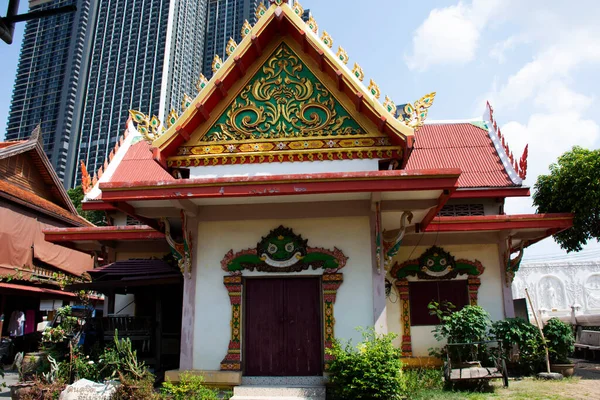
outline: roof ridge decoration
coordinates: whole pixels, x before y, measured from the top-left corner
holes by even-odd
[[[403,114],[399,115],[398,119],[402,118],[406,124],[416,129],[421,128],[424,124],[428,114],[428,110],[432,105],[436,95],[436,92],[431,92],[418,100],[413,103],[415,104],[408,103],[404,106],[403,110]]]
[[[357,101],[357,109],[360,114],[362,105],[366,105],[370,113],[370,120],[376,124],[380,124],[380,130],[398,136],[399,141],[412,143],[412,137],[416,126],[413,121],[422,123],[426,115],[426,111],[406,120],[402,117],[396,118],[395,111],[388,106],[395,103],[391,100],[383,105],[379,100],[381,91],[378,85],[371,79],[368,88],[364,84],[364,71],[356,62],[352,71],[348,66],[349,57],[342,47],[337,54],[331,49],[333,39],[325,31],[320,39],[318,35],[318,25],[312,16],[305,22],[301,20],[302,7],[297,1],[292,7],[285,1],[273,1],[269,9],[260,6],[257,10],[258,22],[252,27],[246,20],[241,30],[242,42],[236,45],[224,61],[215,55],[213,66],[214,73],[210,81],[201,76],[196,86],[199,92],[192,104],[194,111],[182,113],[176,121],[169,120],[167,133],[164,137],[155,139],[154,146],[158,148],[157,157],[163,162],[174,155],[173,151],[188,139],[201,121],[206,121],[211,110],[205,110],[205,102],[216,92],[221,94],[222,98],[226,96],[228,87],[222,84],[236,68],[243,76],[247,67],[240,59],[252,49],[256,49],[260,55],[262,48],[257,39],[275,19],[278,25],[283,17],[305,38],[304,51],[307,43],[313,51],[317,51],[327,63],[328,67],[338,71],[338,86],[342,78],[349,91],[354,91],[358,99],[350,99]],[[426,109],[432,104],[424,102]],[[382,121],[375,122],[373,115]],[[159,137],[164,132],[157,132]],[[202,118],[196,115],[202,113]]]
[[[489,121],[488,128],[488,133],[500,158],[507,173],[514,184],[521,185],[526,178],[527,174],[528,144],[525,147],[520,159],[516,160],[514,156],[493,115],[493,109],[489,101],[486,104],[486,112],[483,117],[484,121]]]
[[[130,134],[130,123],[134,123],[134,119],[133,115],[141,119],[137,126],[141,129],[137,129],[147,141],[152,141],[140,131],[146,129],[146,131],[151,130],[150,119],[144,114],[134,110],[130,110],[130,116],[126,123],[126,128],[123,134],[120,135],[109,155],[104,161],[103,165],[101,165],[90,179],[90,174],[84,161],[80,159],[80,165],[82,180],[81,184],[85,196],[86,195],[96,188],[99,181],[106,172],[112,162],[122,148],[125,141]],[[157,117],[152,117],[159,122],[159,126],[162,130],[162,125]],[[119,162],[123,158],[119,157]]]

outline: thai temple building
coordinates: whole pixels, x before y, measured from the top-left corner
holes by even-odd
[[[105,211],[112,225],[107,227],[47,228],[46,240],[84,251],[102,252],[107,265],[90,274],[107,296],[106,311],[110,316],[128,304],[130,317],[159,314],[155,353],[169,353],[171,362],[156,365],[173,379],[186,369],[201,372],[208,383],[232,387],[277,379],[290,383],[323,378],[330,358],[325,352],[335,338],[360,342],[358,327],[373,327],[379,333],[394,332],[408,366],[429,363],[428,348],[438,346],[431,331],[437,320],[428,313],[428,302],[447,300],[459,307],[475,303],[486,309],[494,320],[514,316],[511,283],[526,247],[572,226],[571,214],[507,215],[503,210],[506,198],[530,196],[530,189],[522,184],[527,172],[527,151],[519,158],[510,151],[488,104],[481,119],[438,123],[425,121],[436,93],[429,94],[414,102],[396,105],[365,74],[313,19],[303,22],[301,4],[275,0],[269,8],[259,7],[257,25],[244,24],[241,43],[229,42],[227,59],[214,58],[212,79],[199,79],[197,96],[185,98],[180,111],[173,110],[164,123],[140,110],[132,111],[123,136],[100,171],[84,175],[84,209]],[[172,253],[179,268],[170,270],[165,255]],[[160,297],[152,312],[147,305]]]

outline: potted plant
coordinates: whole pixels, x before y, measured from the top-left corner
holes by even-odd
[[[544,336],[547,342],[549,352],[551,367],[551,371],[559,373],[566,377],[571,377],[574,373],[574,365],[567,357],[574,352],[574,345],[575,339],[572,331],[571,326],[561,321],[557,318],[551,318],[546,324],[543,329]]]

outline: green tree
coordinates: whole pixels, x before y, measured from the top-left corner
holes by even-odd
[[[589,150],[576,146],[570,151],[566,152],[558,158],[558,161],[550,166],[550,174],[539,176],[534,187],[533,203],[537,208],[537,213],[571,212],[575,214],[572,228],[554,235],[556,242],[568,252],[581,250],[583,245],[592,239],[600,240],[600,150]]]
[[[68,195],[72,202],[75,206],[79,215],[95,225],[100,226],[106,226],[106,221],[105,214],[100,211],[84,211],[82,208],[82,203],[84,196],[83,190],[81,186],[78,186],[67,191]]]

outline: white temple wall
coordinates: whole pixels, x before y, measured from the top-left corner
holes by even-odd
[[[534,304],[534,309],[539,310],[544,317],[571,315],[573,305],[578,315],[585,314],[600,314],[600,261],[583,261],[579,262],[534,263],[522,264],[514,279],[512,287],[514,299],[525,298],[525,288],[527,288]],[[530,318],[533,318],[529,305]]]
[[[257,163],[234,165],[229,164],[225,165],[190,167],[190,178],[209,178],[239,176],[283,175],[290,174],[326,173],[341,172],[378,171],[380,162],[376,159],[358,159],[354,160],[334,160],[306,162]]]
[[[478,304],[488,312],[492,320],[504,319],[504,312],[502,294],[502,288],[503,282],[501,277],[498,247],[495,243],[486,245],[444,245],[440,246],[457,259],[479,260],[485,269],[480,277],[481,283],[478,293]],[[435,325],[427,325],[423,326],[411,326],[411,332],[413,356],[428,356],[428,349],[442,346],[434,337],[432,331]],[[389,331],[398,335],[394,343],[400,348],[403,332],[401,322],[401,302],[394,289],[394,293],[387,299],[387,316]],[[429,246],[406,246],[401,248],[395,259],[400,263],[410,259],[418,259]],[[408,281],[418,281],[416,277],[409,277]],[[459,275],[456,279],[467,279],[467,277]]]
[[[334,308],[336,337],[346,339],[360,340],[360,335],[355,328],[359,326],[373,326],[372,266],[370,224],[367,216],[346,218],[301,219],[201,222],[198,227],[198,240],[195,246],[198,256],[199,264],[193,269],[196,276],[196,303],[194,322],[193,369],[218,370],[227,350],[230,337],[231,306],[228,294],[223,282],[226,272],[222,270],[220,262],[229,250],[239,251],[248,248],[254,248],[261,238],[280,225],[291,228],[297,234],[308,240],[308,246],[331,248],[338,247],[349,258],[347,264],[341,271],[344,275],[344,281],[338,291]],[[310,270],[297,273],[286,273],[244,272],[244,276],[268,276],[319,275],[323,272]]]

